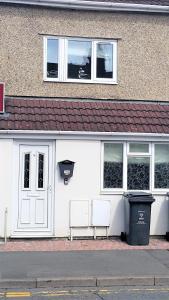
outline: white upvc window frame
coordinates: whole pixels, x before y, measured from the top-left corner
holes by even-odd
[[[117,83],[117,41],[103,40],[98,40],[93,42],[93,63],[94,67],[93,72],[93,78],[94,82],[110,84],[115,83],[113,84]],[[113,55],[112,59],[113,67],[113,78],[98,78],[96,77],[97,67],[96,60],[97,62],[97,44],[99,44],[100,43],[104,43],[111,44],[113,47]]]
[[[127,154],[133,156],[136,154],[137,156],[141,156],[144,155],[142,156],[150,155],[151,153],[151,144],[148,142],[137,142],[131,141],[133,142],[128,141],[130,142],[127,142]],[[148,152],[134,152],[130,151],[130,144],[143,144],[141,145],[147,144],[149,148],[148,147]]]
[[[93,41],[89,39],[75,38],[65,38],[65,45],[63,53],[64,52],[63,62],[64,60],[64,76],[63,81],[67,82],[82,83],[91,83],[92,79],[93,62],[93,47],[91,47],[91,79],[74,79],[68,78],[68,47],[68,42],[71,41],[82,41],[91,42]]]
[[[152,175],[153,173],[152,180],[152,189],[154,193],[161,193],[161,191],[165,192],[165,193],[169,192],[169,188],[155,188],[155,145],[169,145],[169,142],[154,142],[152,146],[152,162],[153,160],[152,167]]]
[[[61,76],[60,72],[61,66],[61,46],[63,42],[62,40],[52,36],[48,36],[43,39],[43,59],[44,57],[43,62],[43,81],[58,82],[61,80]],[[47,77],[47,43],[48,39],[58,40],[58,76],[57,78]]]
[[[142,190],[136,190],[138,189],[132,190],[131,190],[127,188],[128,184],[128,158],[131,157],[148,157],[150,160],[150,164],[149,169],[150,167],[149,180],[149,189],[147,190],[143,190],[146,192],[150,192],[152,189],[152,176],[153,178],[152,171],[152,164],[153,166],[152,159],[152,145],[151,143],[143,142],[138,142],[130,141],[128,142],[127,143],[127,151],[126,156],[127,160],[126,173],[126,185],[125,190],[128,192],[139,192]],[[129,148],[131,143],[142,144],[148,144],[149,146],[149,151],[147,152],[131,152]]]
[[[56,82],[69,82],[76,83],[109,84],[117,84],[117,40],[101,39],[97,39],[70,37],[45,36],[43,39],[43,57],[44,55],[43,64],[43,81]],[[91,60],[91,79],[70,79],[67,77],[68,65],[68,41],[87,41],[92,43]],[[113,78],[97,78],[96,75],[96,45],[99,43],[109,43],[113,45]],[[57,78],[53,78],[47,77],[47,40],[49,39],[53,39],[58,40],[58,76]]]
[[[125,142],[118,140],[120,141],[106,141],[102,142],[101,149],[101,193],[104,194],[114,194],[119,193],[121,194],[125,192],[139,192],[142,190],[128,190],[127,187],[127,175],[128,157],[134,157],[132,156],[141,157],[149,157],[150,159],[150,171],[149,186],[149,190],[143,190],[146,192],[156,191],[154,189],[154,144],[158,144],[157,143],[145,142],[129,141],[125,141]],[[118,144],[123,144],[123,187],[121,188],[104,188],[104,144],[107,144],[105,143]],[[130,152],[129,149],[129,144],[131,143],[144,144],[148,144],[149,146],[149,152]],[[160,192],[164,191],[164,189],[158,189],[159,193]]]
[[[126,148],[126,143],[125,143],[121,141],[103,141],[101,147],[101,192],[107,193],[116,192],[120,192],[124,191],[124,186],[126,185],[125,174],[125,169],[126,169],[124,165],[126,162],[125,158]],[[122,144],[123,146],[123,173],[122,188],[104,188],[104,145],[108,143],[111,144]]]

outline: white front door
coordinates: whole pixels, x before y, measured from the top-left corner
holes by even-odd
[[[31,144],[19,144],[17,149],[18,155],[18,175],[17,173],[18,180],[15,180],[15,183],[18,182],[17,187],[17,198],[14,199],[16,207],[15,211],[14,222],[14,230],[12,235],[17,236],[31,237],[35,237],[52,236],[53,219],[52,210],[53,212],[52,205],[52,169],[52,144],[37,144],[39,145]]]

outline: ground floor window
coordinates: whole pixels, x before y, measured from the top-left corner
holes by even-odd
[[[155,184],[155,188],[165,188],[163,189],[169,188],[169,145],[165,144],[157,144],[159,145],[155,145],[155,153],[154,164],[155,164],[154,168]]]
[[[136,191],[143,190],[148,191],[154,189],[169,189],[169,144],[163,143],[152,143],[120,142],[103,142],[103,184],[102,186],[104,190],[138,190]]]

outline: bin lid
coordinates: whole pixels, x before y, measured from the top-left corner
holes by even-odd
[[[152,194],[151,193],[143,192],[130,192],[128,193],[124,193],[124,196],[127,197],[144,197],[142,196],[146,197],[144,196],[148,197],[146,196],[150,197],[151,196],[152,198]]]
[[[151,193],[141,192],[131,192],[127,193],[124,193],[124,197],[126,197],[127,198],[129,202],[136,202],[147,203],[151,203],[155,201],[155,199],[153,197]]]

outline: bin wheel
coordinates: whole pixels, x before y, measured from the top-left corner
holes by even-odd
[[[169,241],[169,232],[166,232],[166,240]]]
[[[125,232],[121,232],[121,241],[126,241],[126,233]]]

